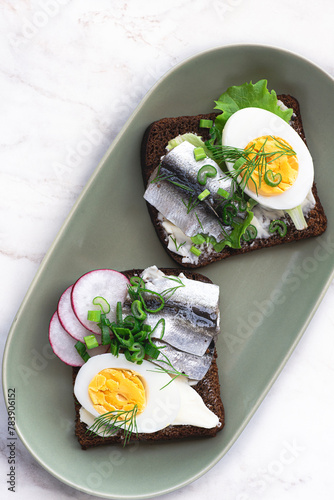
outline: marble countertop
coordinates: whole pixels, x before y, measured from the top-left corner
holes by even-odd
[[[20,0],[16,2],[0,0],[0,89],[2,97],[0,127],[0,305],[1,317],[0,344],[2,353],[11,323],[43,258],[74,203],[105,152],[145,94],[164,73],[179,62],[199,52],[213,47],[237,43],[259,43],[288,49],[309,59],[330,74],[334,75],[333,57],[334,35],[332,24],[334,5],[332,1],[291,0],[216,0],[212,2],[201,0],[138,1],[104,0]],[[204,498],[238,500],[268,499],[272,500],[329,499],[334,495],[332,475],[334,441],[333,437],[334,337],[334,281],[330,286],[304,335],[283,371],[245,430],[224,458],[204,476],[181,490],[165,495],[167,500]],[[18,443],[18,477],[15,498],[29,500],[55,499],[59,500],[95,498],[61,483],[40,466],[22,444]],[[14,497],[7,489],[6,416],[5,406],[1,398],[0,459],[0,494],[3,499]]]

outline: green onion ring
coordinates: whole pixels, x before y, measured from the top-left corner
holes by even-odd
[[[287,226],[285,222],[281,220],[278,219],[276,220],[271,221],[269,228],[269,232],[272,233],[278,232],[278,234],[282,237],[284,237],[286,235],[287,231]]]
[[[249,241],[255,239],[257,235],[257,230],[255,226],[251,224],[246,228],[246,229],[242,236],[243,240],[248,242]]]
[[[197,175],[197,180],[199,184],[203,186],[206,184],[207,180],[208,177],[212,178],[216,176],[217,174],[217,170],[214,166],[210,164],[206,164],[199,169]]]
[[[279,173],[274,174],[274,172],[270,169],[265,172],[264,177],[265,183],[271,187],[275,187],[279,185],[282,180],[282,175]]]

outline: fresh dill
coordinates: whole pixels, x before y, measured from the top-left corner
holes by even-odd
[[[182,197],[182,201],[185,206],[187,210],[187,214],[188,214],[195,208],[199,205],[200,201],[197,196],[194,201],[193,199],[193,195],[191,193],[188,200],[188,202],[187,204],[183,198]]]
[[[247,148],[243,149],[227,146],[216,146],[209,143],[206,144],[214,160],[220,163],[225,162],[234,164],[234,171],[225,173],[235,181],[241,175],[241,180],[237,182],[242,190],[252,181],[256,194],[261,186],[261,180],[268,170],[268,165],[277,160],[283,156],[292,156],[296,155],[295,151],[289,146],[274,136],[269,136],[274,142],[277,147],[277,151],[265,151],[265,146],[268,140],[268,136],[266,138],[258,151],[255,150],[255,145],[253,144]],[[257,185],[252,176],[256,170],[259,180]]]
[[[130,440],[133,432],[138,433],[136,421],[138,409],[138,405],[136,403],[131,410],[115,410],[103,414],[96,418],[94,422],[87,430],[90,434],[98,433],[104,437],[113,436],[117,431],[124,430],[124,447]]]
[[[198,222],[203,232],[204,232],[204,229],[202,224],[199,218],[197,213],[196,212],[195,210],[195,214]]]
[[[170,381],[160,388],[160,390],[164,389],[166,387],[171,383],[177,378],[181,376],[189,377],[184,373],[179,371],[172,365],[172,364],[167,356],[160,351],[160,353],[165,359],[166,360],[161,359],[157,360],[161,363],[165,363],[166,367],[158,365],[156,365],[155,370],[149,370],[156,373],[160,373],[162,372],[171,375],[171,377]]]
[[[170,238],[173,242],[175,246],[176,251],[180,251],[179,250],[182,246],[186,244],[186,241],[183,242],[178,244],[175,237],[174,237],[170,235]]]
[[[177,283],[177,285],[173,287],[166,289],[161,292],[161,294],[166,300],[166,302],[173,296],[177,289],[184,287],[185,287],[185,285],[179,277],[173,276],[166,276],[166,278]]]
[[[158,167],[157,174],[155,178],[151,180],[151,183],[156,183],[164,181],[167,181],[185,191],[193,193],[194,189],[181,183],[174,180],[175,176],[174,174],[160,173],[161,163],[160,163]]]

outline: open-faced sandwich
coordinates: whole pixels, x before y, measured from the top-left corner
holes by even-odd
[[[217,364],[216,342],[220,331],[219,296],[219,287],[202,275],[187,271],[152,268],[120,272],[108,269],[99,269],[86,273],[64,291],[59,300],[57,310],[50,321],[49,340],[55,354],[65,363],[72,366],[76,420],[75,432],[82,449],[104,444],[121,443],[126,444],[132,441],[143,441],[158,442],[166,440],[213,436],[224,427],[224,410],[221,398]]]
[[[164,118],[150,125],[143,138],[141,159],[143,176],[146,190],[144,195],[153,224],[164,247],[174,260],[185,267],[195,268],[236,254],[319,235],[325,231],[327,223],[325,214],[319,199],[314,181],[314,168],[312,158],[306,143],[298,101],[290,95],[276,95],[275,91],[268,92],[266,79],[229,88],[217,99],[215,109],[221,111],[205,115]]]

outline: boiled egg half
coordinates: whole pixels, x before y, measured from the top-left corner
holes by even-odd
[[[80,412],[81,419],[89,426],[93,424],[95,419],[103,414],[116,411],[120,417],[117,424],[125,429],[128,424],[122,422],[127,411],[131,411],[137,404],[136,425],[139,433],[150,433],[158,431],[171,424],[178,425],[188,424],[208,428],[216,427],[219,423],[219,418],[207,408],[199,394],[190,386],[185,377],[179,377],[172,381],[170,376],[150,362],[145,360],[139,365],[128,361],[122,353],[117,358],[109,353],[93,356],[81,367],[76,377],[74,388],[74,393],[82,408]]]
[[[301,205],[307,196],[312,186],[314,178],[313,160],[307,147],[296,131],[286,122],[275,114],[260,108],[248,107],[235,112],[227,121],[223,131],[222,140],[222,145],[249,151],[248,157],[260,167],[254,169],[247,183],[240,175],[238,180],[244,187],[245,193],[262,205],[270,209],[288,210]],[[231,172],[235,171],[234,163],[227,161],[227,167]],[[246,175],[247,167],[241,170]]]

